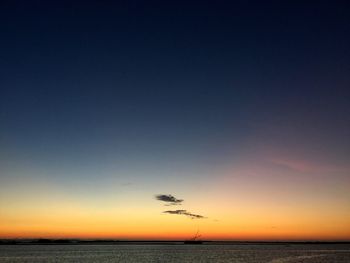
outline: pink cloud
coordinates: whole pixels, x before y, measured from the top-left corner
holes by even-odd
[[[272,158],[268,160],[268,161],[276,165],[280,165],[290,169],[293,170],[304,173],[314,173],[335,172],[342,172],[349,171],[350,167],[337,166],[332,164],[321,163],[317,163],[308,161],[292,159],[276,158]]]

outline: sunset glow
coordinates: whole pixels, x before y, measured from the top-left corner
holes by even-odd
[[[181,4],[165,1],[154,6],[116,1],[86,1],[59,7],[49,1],[36,1],[15,5],[9,2],[0,8],[1,30],[0,125],[0,239],[29,239],[33,238],[143,240],[187,240],[198,232],[203,240],[298,240],[333,241],[350,240],[350,48],[349,12],[340,5],[284,3],[285,5],[265,3],[246,4],[242,1],[223,4],[202,2]]]

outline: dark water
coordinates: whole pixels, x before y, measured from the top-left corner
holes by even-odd
[[[274,263],[290,262],[319,263],[334,263],[332,262],[350,263],[350,245],[241,245],[12,245],[8,246],[4,245],[0,247],[0,262],[29,262],[27,263],[42,262],[88,262],[131,262],[144,263],[155,262],[180,262],[184,263],[195,262],[225,262],[263,263],[267,262]]]

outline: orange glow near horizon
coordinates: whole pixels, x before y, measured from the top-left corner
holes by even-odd
[[[282,216],[274,215],[267,209],[264,215],[260,209],[253,209],[249,212],[233,214],[226,212],[221,213],[219,220],[208,219],[194,220],[175,215],[167,215],[154,211],[141,211],[138,215],[130,210],[126,213],[110,212],[93,212],[82,209],[69,209],[65,212],[63,208],[55,213],[49,209],[37,216],[29,215],[4,216],[1,218],[0,233],[0,238],[55,238],[118,239],[163,240],[181,240],[191,238],[198,228],[203,239],[212,240],[348,240],[350,236],[348,218],[340,218],[336,216],[331,216],[325,220],[314,222],[306,215],[293,215],[285,212]],[[220,206],[215,212],[219,215]]]
[[[164,229],[160,229],[138,231],[127,229],[123,230],[119,229],[113,231],[105,228],[101,229],[100,228],[87,230],[83,228],[79,229],[61,228],[57,227],[54,231],[45,227],[34,227],[30,229],[17,227],[15,231],[7,230],[3,228],[1,230],[1,238],[46,238],[59,239],[63,238],[82,239],[100,239],[133,240],[184,240],[192,237],[194,233],[193,229],[189,229],[183,231]],[[336,241],[349,240],[350,233],[341,231],[335,232],[331,230],[320,233],[316,230],[310,231],[295,230],[285,231],[266,230],[262,231],[228,231],[207,229],[209,230],[202,234],[202,239],[207,240],[226,240],[269,241],[276,240],[280,241],[307,240],[324,241],[322,240]]]
[[[182,182],[179,178],[173,188],[167,191],[185,200],[181,206],[166,206],[154,198],[154,194],[165,187],[146,183],[139,187],[120,188],[116,192],[112,182],[106,183],[111,188],[93,185],[94,189],[88,189],[81,192],[73,191],[66,187],[60,187],[54,182],[46,181],[42,178],[38,180],[9,182],[0,194],[0,238],[62,238],[164,240],[181,240],[191,238],[199,230],[203,239],[212,240],[350,240],[350,220],[348,182],[334,182],[326,177],[319,181],[310,176],[296,176],[294,171],[281,173],[276,167],[242,164],[211,172],[215,177],[190,185],[187,178]],[[193,213],[204,215],[205,219],[191,219],[185,216],[165,214],[164,210],[185,209]],[[181,192],[175,191],[182,188]]]

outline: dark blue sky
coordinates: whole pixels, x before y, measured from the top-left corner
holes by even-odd
[[[349,137],[350,31],[349,4],[344,1],[274,1],[266,3],[249,1],[159,1],[2,1],[0,14],[1,36],[0,78],[1,96],[1,150],[3,155],[23,156],[37,162],[55,161],[60,163],[82,161],[83,164],[92,160],[97,163],[106,161],[124,163],[124,158],[137,162],[150,159],[155,164],[163,159],[183,158],[192,161],[203,158],[224,160],[233,147],[237,154],[249,144],[264,142],[293,147],[300,144],[315,150],[337,150],[336,158],[345,159],[349,152]]]

